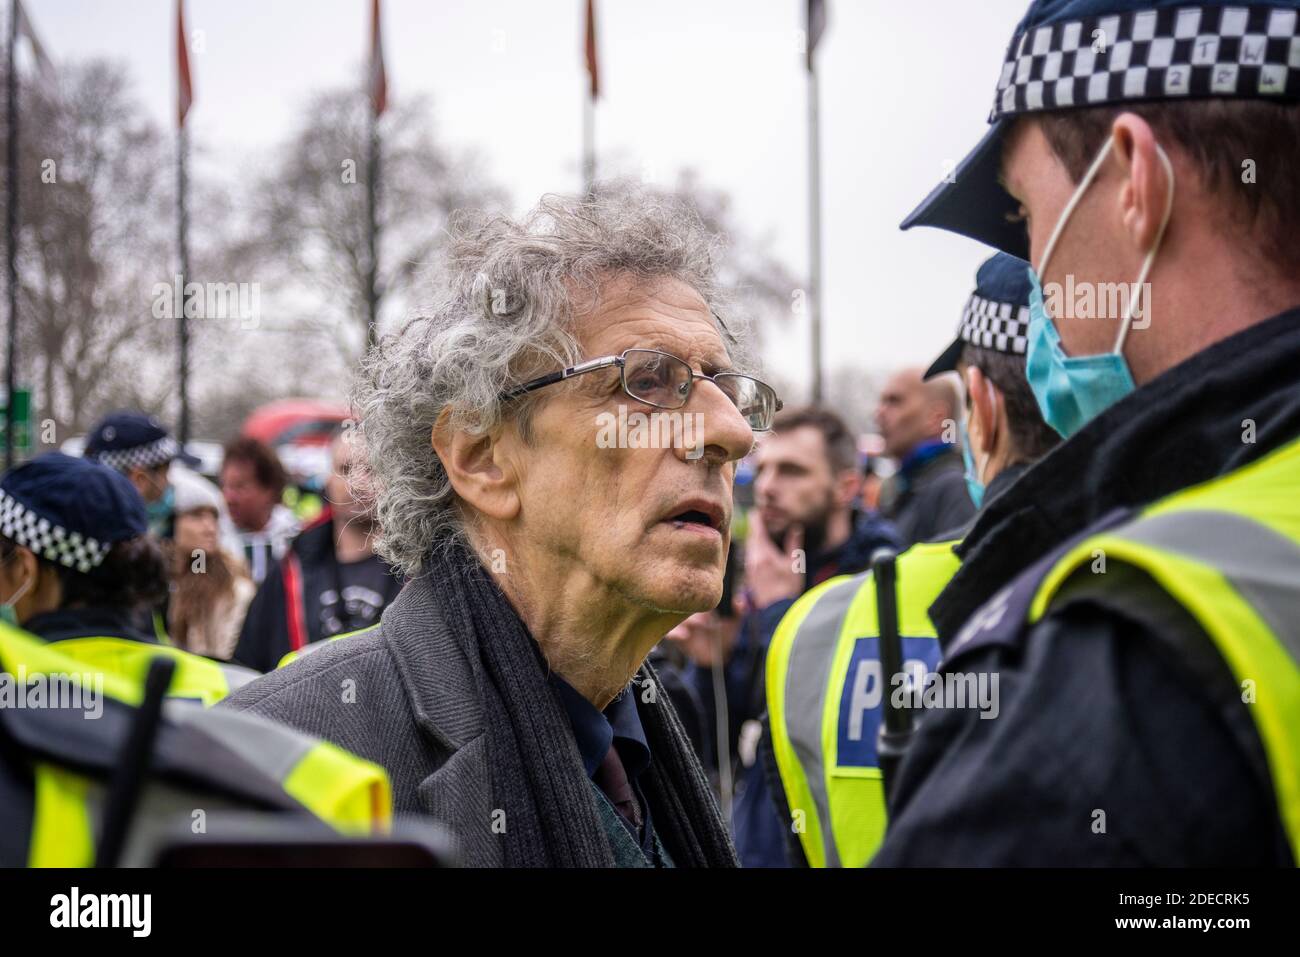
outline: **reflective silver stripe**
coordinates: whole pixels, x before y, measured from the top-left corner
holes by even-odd
[[[810,788],[820,823],[827,867],[839,867],[840,863],[833,836],[821,743],[821,730],[827,685],[839,636],[849,609],[865,579],[859,576],[827,589],[818,599],[797,630],[787,664],[784,711],[787,735]]]
[[[282,783],[290,772],[319,741],[284,725],[272,723],[253,714],[218,708],[201,709],[184,701],[170,700],[163,705],[169,720],[186,725],[216,741],[231,752],[253,765],[273,779]]]
[[[1128,528],[1116,531],[1120,537],[1181,555],[1214,568],[1235,588],[1269,626],[1295,660],[1300,664],[1300,546],[1275,530],[1240,514],[1222,511],[1176,510],[1144,518]]]
[[[262,676],[259,672],[249,668],[228,663],[219,663],[219,667],[226,681],[228,692],[232,694],[240,688]]]

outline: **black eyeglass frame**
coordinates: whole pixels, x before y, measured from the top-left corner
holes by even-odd
[[[784,408],[783,402],[771,385],[749,374],[725,371],[709,375],[698,372],[691,368],[689,363],[677,356],[658,350],[633,347],[620,354],[591,359],[571,367],[539,377],[502,392],[499,397],[501,401],[508,401],[550,385],[590,372],[617,366],[620,371],[620,384],[625,394],[633,400],[652,407],[671,410],[683,408],[689,400],[696,379],[704,379],[715,382],[720,376],[749,380],[771,393],[774,401],[773,416]],[[680,404],[673,406],[652,402],[631,392],[626,381],[627,353],[646,353],[660,355],[680,363],[688,370],[690,385]],[[770,423],[767,428],[753,430],[763,432],[772,430]]]

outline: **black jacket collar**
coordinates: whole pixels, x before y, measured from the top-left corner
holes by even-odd
[[[1176,491],[1242,467],[1300,434],[1300,308],[1295,308],[1222,341],[1157,377],[1107,410],[1022,475],[1008,491],[991,498],[957,551],[964,563],[930,609],[930,616],[945,644],[985,600],[1050,549],[1116,510],[1143,506]]]
[[[69,609],[59,609],[34,616],[25,623],[24,629],[50,642],[75,638],[92,637],[117,637],[146,643],[157,644],[156,638],[152,635],[139,630],[128,613],[119,609],[103,607],[82,607]]]

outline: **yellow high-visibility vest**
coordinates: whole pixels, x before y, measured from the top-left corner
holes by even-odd
[[[126,676],[135,697],[124,699],[131,704],[138,704],[143,692],[144,680],[153,658],[161,655],[175,660],[176,668],[169,696],[196,699],[206,706],[210,706],[261,675],[254,670],[187,652],[170,645],[153,644],[114,636],[89,636],[64,639],[53,643],[62,654],[81,663],[84,670],[100,670]]]
[[[876,582],[871,572],[831,579],[800,597],[780,622],[769,647],[766,666],[768,710],[772,744],[795,830],[810,866],[865,866],[880,846],[887,821],[884,788],[876,747],[884,697],[891,692],[891,683],[881,667]],[[896,602],[905,673],[933,672],[941,655],[936,631],[928,616],[928,609],[960,565],[950,542],[915,545],[896,559]]]
[[[180,702],[163,717],[191,745],[235,758],[290,799],[285,806],[301,808],[342,833],[358,835],[386,833],[392,822],[391,784],[384,769],[317,738],[248,713],[204,708]],[[103,811],[104,783],[96,775],[52,757],[59,750],[53,741],[48,749],[39,745],[31,752],[30,765],[34,781],[34,799],[31,809],[0,808],[0,827],[11,813],[14,820],[31,820],[27,862],[32,866],[88,866],[93,863],[95,835]],[[65,642],[52,643],[0,622],[0,695],[25,696],[43,681],[47,699],[58,678],[58,693],[69,700],[90,695],[109,708],[132,708],[143,698],[143,679],[119,670],[98,666],[62,652]],[[241,782],[213,780],[212,788],[239,795]],[[104,747],[119,748],[120,741],[106,741]],[[92,734],[96,721],[86,721],[87,732]]]
[[[1084,539],[1064,554],[1042,578],[1029,611],[1030,624],[1047,615],[1066,581],[1075,574],[1091,574],[1098,555],[1140,568],[1188,611],[1212,640],[1237,681],[1266,756],[1276,801],[1294,859],[1300,863],[1300,440],[1295,440],[1252,464],[1162,499],[1119,527]]]

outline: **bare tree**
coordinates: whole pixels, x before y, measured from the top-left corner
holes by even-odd
[[[151,288],[167,252],[166,187],[167,153],[159,131],[144,118],[131,96],[124,68],[102,60],[64,66],[58,92],[33,83],[21,88],[19,294],[19,378],[35,387],[34,410],[38,419],[54,419],[60,439],[83,428],[118,394],[150,409],[163,403],[169,386],[139,362],[158,350],[143,345],[159,333],[151,311]]]
[[[366,99],[353,90],[317,93],[303,111],[303,125],[281,146],[268,174],[252,187],[249,197],[255,219],[244,242],[230,250],[232,260],[272,277],[276,304],[272,325],[291,326],[316,341],[331,342],[347,367],[358,358],[366,340],[367,317]],[[411,284],[438,247],[449,215],[459,208],[496,208],[504,205],[504,193],[484,181],[470,157],[457,157],[433,139],[428,101],[414,97],[386,113],[380,122],[381,152],[378,208],[380,268],[377,285],[390,315],[398,311]]]

